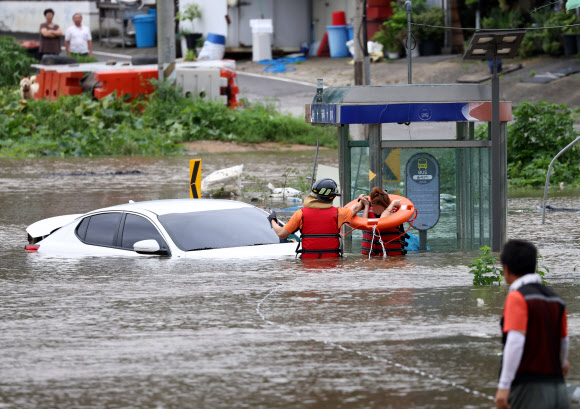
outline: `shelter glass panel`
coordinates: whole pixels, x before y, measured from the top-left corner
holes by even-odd
[[[406,196],[406,165],[410,158],[419,153],[431,154],[439,163],[439,192],[440,196],[439,219],[436,225],[427,231],[427,245],[430,250],[445,251],[464,249],[476,249],[484,245],[490,245],[491,207],[491,171],[490,167],[491,153],[490,148],[431,148],[427,149],[407,148],[382,148],[383,162],[382,187],[392,194]],[[361,193],[368,194],[370,183],[369,147],[361,146],[351,147],[351,194],[354,199]],[[353,232],[353,253],[360,247],[362,236],[361,232]],[[410,232],[418,237],[419,231],[412,227]],[[420,205],[416,205],[420,212]]]

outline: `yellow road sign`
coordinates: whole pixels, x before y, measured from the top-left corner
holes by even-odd
[[[190,162],[190,198],[199,199],[201,196],[201,159],[191,159]]]
[[[375,178],[376,174],[369,170],[369,181],[371,181]]]
[[[400,149],[393,149],[386,153],[387,156],[384,162],[386,166],[383,167],[383,176],[386,182],[400,182],[401,178]]]

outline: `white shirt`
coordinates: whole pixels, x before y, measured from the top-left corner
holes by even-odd
[[[82,26],[80,28],[74,25],[67,29],[65,36],[65,41],[69,41],[69,52],[74,53],[84,54],[89,53],[88,41],[92,41],[91,33],[88,27]]]

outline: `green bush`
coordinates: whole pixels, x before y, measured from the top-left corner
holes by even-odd
[[[433,26],[444,26],[444,12],[440,7],[434,6],[418,14],[414,17],[413,22],[419,24],[423,24]],[[441,28],[416,26],[412,28],[419,42],[426,40],[433,40],[440,43],[443,43],[444,37],[444,30],[440,29]]]
[[[507,132],[508,166],[508,176],[510,184],[516,186],[542,186],[545,182],[548,166],[557,153],[574,140],[578,135],[573,126],[574,122],[572,112],[566,106],[544,102],[534,104],[524,101],[513,110],[515,122],[508,125]],[[551,180],[572,185],[580,185],[580,147],[576,146],[569,150],[556,161],[552,169]],[[478,139],[487,139],[487,127],[484,126],[477,128]]]
[[[498,29],[517,28],[521,27],[522,23],[522,14],[519,8],[517,9],[513,9],[507,12],[504,11],[500,8],[495,8],[491,10],[490,15],[482,19],[482,24],[483,28],[488,29]]]
[[[543,51],[551,55],[557,55],[561,54],[563,46],[562,37],[563,30],[559,28],[557,29],[549,29],[541,30],[540,39],[541,37],[542,47]],[[549,16],[545,23],[545,26],[550,27],[574,24],[576,21],[576,17],[574,13],[568,13],[564,10]]]
[[[491,254],[491,249],[487,245],[480,248],[480,256],[474,260],[467,266],[473,268],[469,272],[474,275],[473,280],[473,285],[492,285],[495,283],[500,284],[503,280],[503,267],[499,266],[499,260]],[[539,263],[543,263],[543,257],[538,251],[537,258],[537,264],[536,273],[542,278],[542,284],[546,285],[545,274],[549,272],[549,268]]]
[[[62,156],[127,155],[158,155],[179,153],[185,151],[178,143],[196,140],[217,140],[255,143],[269,141],[288,143],[316,144],[316,140],[320,139],[322,145],[336,146],[336,128],[313,127],[302,119],[277,113],[271,107],[260,104],[250,105],[244,109],[230,110],[222,103],[182,97],[176,89],[163,83],[148,99],[138,99],[129,104],[111,95],[99,100],[93,100],[87,95],[61,97],[55,102],[40,100],[20,101],[18,90],[0,89],[0,156]]]
[[[13,86],[18,85],[22,77],[29,76],[31,72],[30,65],[35,62],[28,54],[24,48],[12,37],[5,36],[0,36],[0,87]]]

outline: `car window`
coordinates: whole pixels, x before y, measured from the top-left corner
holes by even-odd
[[[279,239],[268,221],[267,216],[264,212],[254,207],[245,207],[237,209],[216,210],[186,213],[176,213],[159,216],[159,220],[174,242],[179,248],[185,251],[271,244],[280,243]]]
[[[164,240],[158,231],[150,221],[143,217],[131,214],[127,214],[124,225],[122,236],[121,247],[125,249],[133,249],[134,244],[139,241],[144,240],[152,239],[156,240],[162,249],[167,247]]]
[[[87,228],[89,223],[90,217],[85,217],[77,227],[76,232],[79,238],[83,241],[85,240]]]
[[[120,220],[122,215],[121,213],[105,213],[91,216],[86,233],[85,239],[84,241],[88,244],[107,246],[116,246],[116,238]]]

